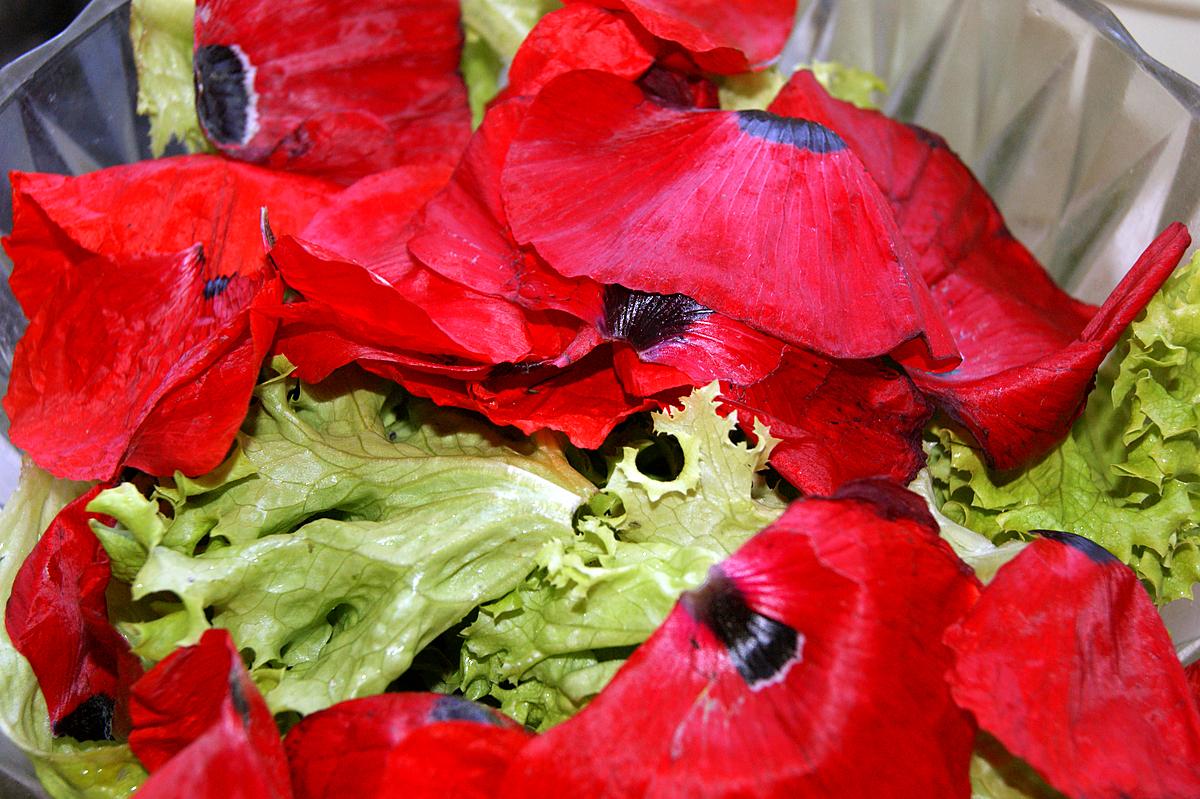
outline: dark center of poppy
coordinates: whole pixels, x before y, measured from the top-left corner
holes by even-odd
[[[80,741],[114,740],[112,728],[115,704],[112,697],[106,694],[100,693],[93,695],[78,705],[72,712],[61,719],[54,727],[54,735],[59,736],[69,736]]]
[[[447,695],[439,698],[430,712],[428,718],[429,722],[454,721],[465,721],[493,725],[498,724],[498,720],[484,707],[474,702],[454,696]]]
[[[697,621],[707,626],[725,647],[734,666],[750,688],[756,690],[781,680],[792,664],[799,661],[804,637],[790,626],[758,613],[748,606],[742,593],[718,566],[713,566],[703,586],[684,595],[684,606]]]
[[[197,115],[208,138],[218,145],[244,145],[253,136],[254,112],[253,81],[248,62],[237,48],[224,45],[208,45],[196,49],[194,56],[194,79]]]
[[[1093,541],[1077,534],[1060,531],[1036,530],[1035,533],[1043,537],[1071,547],[1083,553],[1094,562],[1101,565],[1106,565],[1119,562],[1117,558],[1109,551]]]
[[[818,123],[800,118],[784,117],[760,110],[744,110],[737,112],[739,125],[742,131],[748,135],[772,142],[786,144],[818,154],[833,152],[846,148],[846,143],[837,133]]]
[[[223,275],[219,275],[206,281],[203,288],[203,295],[206,300],[210,300],[222,294],[227,288],[233,276]]]
[[[658,294],[631,290],[619,285],[610,285],[605,288],[603,331],[610,338],[627,341],[641,353],[665,341],[683,336],[691,324],[710,315],[713,311],[683,294]]]

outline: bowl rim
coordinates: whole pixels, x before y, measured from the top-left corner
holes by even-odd
[[[1050,0],[1088,23],[1103,36],[1127,54],[1143,71],[1148,73],[1178,101],[1191,116],[1200,119],[1200,86],[1160,62],[1146,52],[1109,8],[1098,0]],[[131,4],[131,0],[92,0],[79,15],[60,33],[0,69],[0,109],[4,108],[29,78],[65,46],[86,34],[120,8]],[[818,4],[832,7],[840,0],[817,0]]]

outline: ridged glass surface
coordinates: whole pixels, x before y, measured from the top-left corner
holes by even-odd
[[[1033,250],[1068,289],[1086,300],[1100,301],[1158,231],[1177,219],[1200,233],[1200,89],[1146,56],[1105,8],[1090,0],[802,0],[802,14],[783,57],[784,67],[814,60],[836,60],[875,71],[889,84],[885,110],[941,133],[972,167],[999,202],[1014,233]],[[136,114],[135,74],[127,36],[129,17],[127,0],[96,0],[63,35],[0,72],[0,235],[12,227],[7,172],[14,169],[76,174],[149,157],[147,126]],[[25,323],[5,282],[0,288],[0,391],[6,388],[13,347]],[[27,766],[0,740],[0,797],[38,796]],[[7,497],[15,483],[18,459],[7,439],[0,436],[0,500]],[[12,268],[0,255],[5,274]]]

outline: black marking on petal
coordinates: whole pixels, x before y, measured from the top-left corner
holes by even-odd
[[[1043,537],[1071,547],[1083,553],[1094,562],[1100,565],[1107,565],[1120,562],[1113,554],[1093,541],[1079,535],[1061,531],[1037,530],[1032,532]]]
[[[429,722],[454,721],[466,721],[492,725],[499,725],[499,721],[487,708],[474,702],[453,695],[446,695],[437,699],[428,717]]]
[[[950,149],[944,138],[938,134],[915,124],[906,123],[908,128],[924,143],[928,146],[934,149]]]
[[[249,701],[245,694],[243,686],[241,682],[240,675],[236,669],[231,669],[228,680],[230,691],[230,697],[232,704],[242,720],[243,725],[248,727],[251,722]]]
[[[886,478],[864,478],[845,483],[836,492],[832,498],[864,501],[872,505],[879,516],[889,521],[912,520],[935,533],[940,529],[923,498],[915,493]]]
[[[203,295],[205,300],[211,300],[221,295],[227,288],[233,276],[219,275],[206,281],[203,288]]]
[[[206,135],[217,145],[244,145],[252,138],[257,127],[253,89],[253,70],[239,47],[222,45],[207,45],[196,49],[194,56],[194,79],[197,115]]]
[[[838,151],[846,148],[846,143],[837,133],[821,124],[804,119],[778,116],[769,112],[758,110],[737,111],[739,126],[744,133],[767,141],[789,145],[818,154]]]
[[[115,702],[111,696],[101,693],[93,695],[81,703],[69,714],[60,720],[54,727],[54,735],[59,736],[69,736],[80,741],[114,740],[112,726]]]
[[[742,593],[718,566],[713,566],[706,581],[699,589],[683,594],[684,606],[697,621],[707,626],[725,647],[734,666],[750,688],[756,690],[782,680],[789,668],[800,659],[804,637],[790,626],[758,613],[748,606]]]
[[[611,338],[625,340],[641,353],[665,341],[682,337],[693,323],[710,315],[712,310],[682,294],[660,294],[630,290],[620,285],[610,285],[605,288],[603,333]]]

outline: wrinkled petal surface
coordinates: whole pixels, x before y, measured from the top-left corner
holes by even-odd
[[[104,487],[99,485],[60,510],[17,573],[5,613],[6,630],[16,649],[30,662],[46,701],[51,726],[56,735],[69,735],[80,740],[102,740],[125,734],[128,727],[128,694],[130,683],[141,674],[141,666],[126,642],[109,621],[105,594],[111,574],[108,557],[87,521],[106,517],[86,512],[85,507]]]
[[[276,4],[257,0],[198,0],[195,20],[197,108],[206,137],[228,155],[278,168],[315,173],[345,182],[405,163],[455,163],[470,133],[470,115],[465,87],[458,71],[462,44],[459,7],[457,0],[424,0],[415,3],[392,0],[303,0],[289,4],[284,14]]]
[[[902,489],[881,481],[859,487],[843,500],[803,500],[710,573],[703,587],[685,594],[663,626],[637,650],[604,691],[577,716],[532,740],[518,755],[499,795],[680,797],[787,796],[841,797],[875,795],[883,784],[891,797],[969,796],[966,771],[975,732],[966,715],[955,709],[943,677],[952,655],[940,641],[943,630],[977,599],[977,584],[937,536],[923,505]]]
[[[527,732],[499,712],[457,697],[437,694],[400,694],[382,695],[344,702],[306,717],[288,733],[285,742],[296,799],[326,799],[383,796],[389,791],[406,796],[487,796],[510,759],[529,737]]]
[[[244,416],[261,362],[270,345],[273,325],[250,319],[258,308],[278,303],[282,292],[278,279],[266,272],[209,280],[199,246],[174,256],[152,256],[120,261],[98,256],[66,274],[35,316],[14,352],[12,377],[3,405],[11,421],[10,439],[55,476],[73,479],[110,479],[124,464],[158,475],[206,473],[222,461]]]
[[[206,631],[196,645],[181,648],[155,666],[133,686],[131,712],[134,728],[128,739],[132,750],[152,774],[138,796],[177,796],[180,786],[188,785],[189,795],[206,799],[251,797],[281,799],[292,795],[283,746],[272,715],[244,667],[242,659],[227,631],[216,629]]]
[[[1143,799],[1200,795],[1200,715],[1193,703],[1186,678],[1161,619],[1134,573],[1096,544],[1071,534],[1055,534],[1029,543],[1013,560],[1000,568],[975,607],[945,637],[957,658],[949,677],[956,702],[973,713],[982,728],[1039,771],[1055,787],[1071,797]]]
[[[830,495],[846,482],[867,477],[885,477],[906,485],[925,463],[920,436],[933,410],[904,375],[875,361],[835,361],[802,350],[788,349],[781,365],[765,379],[748,385],[722,384],[722,400],[737,409],[743,428],[751,431],[755,418],[768,426],[772,435],[782,440],[772,451],[771,464],[791,483],[807,494]]]
[[[838,357],[874,357],[922,337],[927,358],[953,364],[956,352],[934,309],[924,282],[906,265],[911,258],[885,202],[859,162],[836,135],[819,126],[755,112],[688,111],[664,108],[646,100],[637,86],[601,73],[576,71],[553,80],[534,101],[509,152],[503,175],[504,198],[515,239],[532,245],[561,274],[662,294],[681,293],[773,336]]]
[[[701,66],[713,72],[732,74],[746,71],[749,67],[773,60],[781,51],[792,28],[797,8],[796,0],[727,0],[723,3],[703,0],[611,0],[600,4],[615,8],[624,7],[654,36],[679,44],[693,55]]]

